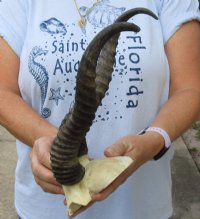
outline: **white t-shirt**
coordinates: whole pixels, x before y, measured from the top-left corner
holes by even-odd
[[[0,4],[0,34],[9,44],[21,60],[19,78],[20,91],[24,100],[42,116],[54,125],[59,126],[62,119],[73,103],[74,99],[75,77],[81,56],[91,39],[104,27],[113,22],[115,18],[128,9],[136,7],[144,7],[150,9],[159,17],[158,21],[147,15],[138,15],[129,20],[141,27],[140,33],[127,32],[121,34],[117,50],[115,70],[107,94],[98,110],[93,124],[87,136],[87,140],[90,156],[94,158],[103,156],[104,149],[124,135],[136,133],[151,124],[157,113],[168,98],[169,82],[169,68],[164,48],[165,43],[180,27],[183,23],[195,19],[200,20],[197,0],[127,0],[123,1],[115,0],[101,0],[88,14],[88,11],[96,1],[90,0],[77,0],[81,15],[86,15],[87,22],[85,30],[76,25],[80,17],[73,0],[2,0]],[[104,201],[97,203],[76,218],[81,219],[167,219],[172,215],[170,162],[173,152],[171,148],[159,161],[149,161],[136,171],[117,191]],[[18,213],[22,219],[62,219],[67,218],[65,207],[63,204],[64,196],[45,193],[35,182],[32,174],[29,156],[31,148],[17,140],[18,161],[16,171],[15,196],[15,205]]]

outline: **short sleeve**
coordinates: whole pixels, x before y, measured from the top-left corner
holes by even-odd
[[[160,20],[162,27],[164,39],[164,43],[166,43],[171,36],[181,27],[181,25],[187,22],[192,20],[196,20],[200,21],[200,17],[199,4],[198,0],[162,0],[160,12]]]
[[[24,0],[1,0],[0,3],[0,36],[4,38],[5,40],[17,55],[20,56],[22,49],[26,33],[27,23],[28,3]]]

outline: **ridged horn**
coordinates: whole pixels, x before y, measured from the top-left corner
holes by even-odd
[[[117,33],[106,43],[102,49],[99,57],[97,66],[96,71],[96,80],[95,78],[96,84],[96,96],[98,103],[99,104],[100,104],[105,94],[105,93],[108,89],[110,81],[111,81],[113,69],[113,64],[115,60],[116,50],[117,45],[120,34],[118,33]],[[128,21],[130,18],[136,15],[140,14],[144,14],[149,15],[156,19],[158,19],[158,17],[151,11],[145,8],[135,8],[129,10],[125,12],[120,16],[116,19],[115,23]],[[137,25],[136,28],[135,32],[139,32],[140,29]]]
[[[87,154],[87,148],[85,138],[87,132],[92,124],[92,122],[95,117],[95,113],[98,107],[98,102],[96,98],[96,85],[95,81],[96,75],[96,67],[99,55],[103,47],[108,40],[114,35],[120,32],[125,31],[132,31],[136,32],[139,31],[138,27],[133,24],[125,22],[121,22],[119,23],[115,23],[107,27],[100,32],[91,42],[84,53],[81,60],[77,74],[76,87],[75,102],[70,112],[66,115],[59,128],[58,134],[52,145],[51,150],[51,160],[52,168],[54,175],[58,182],[64,185],[71,185],[80,182],[84,175],[85,171],[78,161],[78,156],[85,154]],[[111,63],[112,66],[115,63]]]

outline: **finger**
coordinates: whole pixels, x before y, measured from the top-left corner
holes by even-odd
[[[114,182],[110,184],[110,185],[100,192],[92,195],[92,200],[95,201],[102,201],[104,200],[111,194],[119,187],[119,184],[115,184]]]
[[[45,137],[41,138],[35,141],[35,143],[33,149],[37,155],[39,162],[45,166],[49,169],[52,169],[51,164],[50,155],[50,151],[53,140],[53,138],[51,137]]]
[[[133,145],[132,144],[131,139],[127,138],[128,139],[123,138],[121,139],[107,148],[106,149],[104,152],[105,156],[110,157],[118,156],[122,156],[129,152],[129,151],[133,149]]]
[[[62,187],[58,186],[55,185],[44,181],[42,181],[36,177],[35,177],[37,184],[40,185],[44,192],[55,194],[60,194],[64,195],[64,191],[63,191]]]
[[[122,145],[118,143],[117,143],[115,144],[114,144],[110,146],[107,148],[106,149],[104,152],[105,156],[110,157],[120,156],[124,155],[125,149],[124,151],[123,145]]]
[[[32,169],[34,176],[38,178],[41,181],[45,181],[49,183],[53,184],[57,186],[61,186],[56,180],[54,176],[52,171],[40,164],[39,161],[38,161],[36,156],[32,156]]]
[[[44,165],[44,166],[50,170],[52,170],[50,157],[50,153],[46,153],[44,152],[40,154],[39,158],[39,162]]]
[[[117,186],[116,184],[112,183],[110,185],[100,192],[95,194],[93,194],[92,199],[94,201],[102,201],[104,200],[117,189],[119,185]]]

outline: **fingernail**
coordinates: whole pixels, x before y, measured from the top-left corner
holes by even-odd
[[[111,157],[116,156],[117,155],[115,150],[111,147],[110,147],[106,149],[105,152],[106,156]]]
[[[105,154],[107,156],[112,156],[112,150],[109,148],[105,149],[104,155]]]

